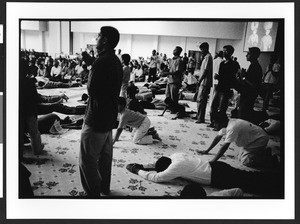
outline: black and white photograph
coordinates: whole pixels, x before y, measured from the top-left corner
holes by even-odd
[[[261,219],[292,218],[294,209],[294,130],[294,73],[293,42],[285,40],[288,35],[293,35],[293,6],[285,3],[274,5],[265,2],[251,17],[241,11],[257,8],[254,3],[243,4],[225,3],[221,4],[181,3],[24,3],[7,3],[6,52],[7,75],[6,80],[7,100],[6,119],[11,121],[6,127],[6,170],[7,218],[127,219],[131,218],[150,219],[217,219],[215,211],[222,210],[218,218],[231,219]],[[275,212],[268,214],[261,209],[267,205]],[[217,18],[208,13],[209,9],[218,10]],[[226,15],[226,10],[233,10],[232,16]],[[151,210],[159,210],[159,214],[152,214]],[[174,13],[180,8],[184,9],[182,13]],[[249,215],[249,207],[255,211]],[[235,208],[234,214],[227,212]]]

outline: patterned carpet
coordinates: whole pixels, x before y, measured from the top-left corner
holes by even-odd
[[[112,169],[111,192],[111,197],[138,196],[148,197],[157,196],[178,196],[183,188],[188,182],[182,179],[177,179],[169,183],[153,183],[129,172],[125,168],[128,163],[140,163],[142,164],[152,162],[163,155],[168,156],[176,152],[184,152],[194,156],[200,156],[194,151],[197,149],[206,149],[209,145],[217,133],[210,128],[206,127],[208,124],[195,124],[195,121],[190,118],[176,120],[172,120],[173,115],[168,112],[162,117],[156,116],[162,112],[161,110],[146,110],[153,126],[156,128],[162,140],[161,142],[157,141],[152,145],[142,146],[136,145],[131,142],[131,133],[127,131],[123,131],[119,141],[114,145]],[[80,138],[80,130],[69,130],[61,135],[42,135],[42,141],[45,145],[46,154],[41,156],[34,156],[29,148],[24,153],[25,160],[24,164],[28,169],[32,173],[30,179],[35,196],[54,196],[73,197],[85,195],[80,180],[78,163]],[[82,93],[86,92],[86,87],[64,89],[39,90],[40,93],[48,95],[64,93],[70,98],[66,105],[79,105],[78,101],[81,97]],[[221,160],[241,169],[251,169],[241,166],[235,159],[237,155],[237,146],[232,144]],[[280,140],[279,136],[272,136],[269,145],[273,148],[280,147]],[[210,154],[202,157],[208,160],[212,159],[221,146],[217,146]],[[196,103],[184,100],[180,102],[186,103],[191,107],[186,110],[196,111]],[[205,185],[204,187],[208,195],[213,192],[222,189],[215,189]],[[163,99],[164,95],[158,95],[157,98]],[[57,114],[62,118],[67,115]],[[245,193],[245,197],[252,196]],[[206,117],[208,123],[208,114]]]

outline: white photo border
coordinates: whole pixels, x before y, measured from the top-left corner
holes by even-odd
[[[295,219],[295,175],[294,103],[294,40],[294,3],[179,3],[45,3],[7,2],[6,7],[7,30],[6,41],[7,45],[6,52],[6,79],[7,93],[6,114],[9,124],[6,128],[6,173],[7,219],[188,219]],[[19,19],[100,19],[153,18],[159,18],[222,19],[228,18],[228,11],[231,19],[276,18],[285,20],[285,48],[285,100],[285,131],[285,148],[285,178],[285,199],[279,200],[229,200],[225,199],[219,200],[191,200],[125,199],[117,200],[113,199],[101,200],[55,199],[18,199],[18,94],[17,84],[18,76],[18,67],[16,63],[19,53]]]

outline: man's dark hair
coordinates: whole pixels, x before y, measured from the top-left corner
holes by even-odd
[[[225,45],[223,48],[227,50],[227,51],[230,56],[234,53],[234,49],[233,46],[229,45]]]
[[[261,52],[259,48],[257,47],[251,47],[250,46],[249,51],[255,58],[258,58],[259,57]]]
[[[220,128],[223,128],[227,126],[229,121],[229,120],[226,114],[223,114],[219,112],[217,113],[216,114],[214,120],[215,124],[220,126]]]
[[[111,46],[109,47],[115,48],[117,45],[119,41],[120,37],[119,31],[115,28],[110,26],[104,26],[100,28],[101,34],[105,37],[107,38],[108,44]]]
[[[179,46],[176,46],[177,50],[178,48],[179,55],[180,55],[183,49]]]
[[[205,191],[201,185],[197,183],[193,183],[186,185],[181,192],[180,195],[181,198],[192,199],[198,199],[205,198],[207,195]]]
[[[122,54],[122,56],[121,56],[123,61],[125,65],[129,65],[130,60],[131,58],[129,54]]]
[[[223,58],[223,51],[219,51],[216,53],[217,57],[219,57]]]
[[[209,44],[206,42],[204,42],[200,44],[199,48],[202,49],[206,49],[208,52],[209,48]]]
[[[122,106],[126,106],[126,99],[123,97],[119,97],[118,102],[118,104]]]
[[[172,162],[170,158],[162,156],[162,157],[158,159],[155,165],[155,171],[157,172],[161,172],[167,169],[171,163]]]

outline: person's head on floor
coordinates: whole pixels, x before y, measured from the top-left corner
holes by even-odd
[[[114,49],[117,45],[119,41],[120,37],[119,31],[115,28],[111,26],[102,26],[100,29],[100,33],[98,34],[97,41],[97,47],[96,47],[99,52],[103,51],[105,49]]]
[[[171,163],[173,161],[170,158],[163,156],[159,158],[156,162],[155,167],[155,171],[157,172],[161,172],[167,169]]]
[[[215,116],[214,121],[216,128],[217,129],[219,130],[223,128],[227,127],[229,120],[226,114],[223,114],[218,112]]]
[[[118,102],[118,112],[120,113],[125,109],[126,105],[126,99],[123,97],[119,97]]]
[[[131,58],[129,54],[122,54],[122,56],[121,56],[123,64],[128,66]]]
[[[206,197],[207,195],[204,189],[200,184],[196,183],[193,183],[186,185],[183,189],[180,194],[180,198],[191,199],[201,199]]]

